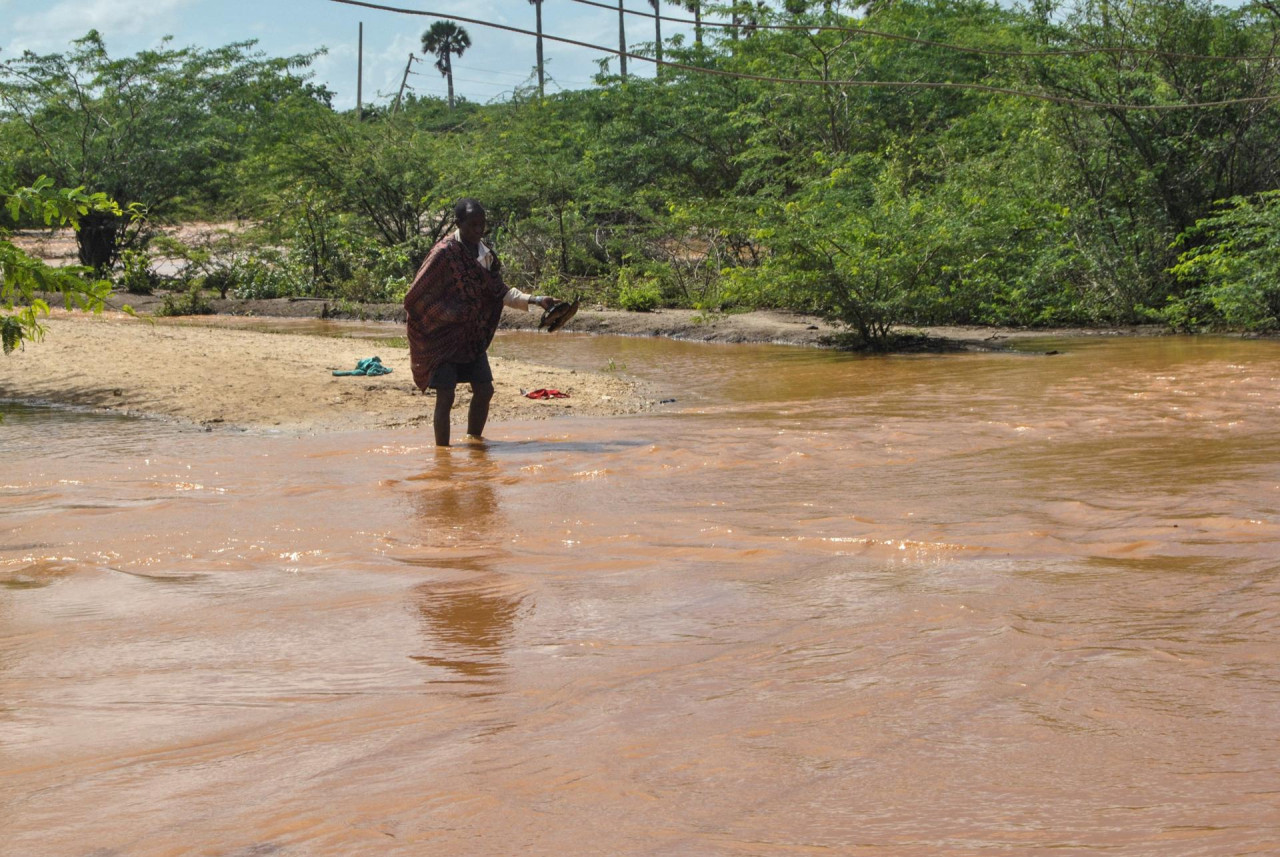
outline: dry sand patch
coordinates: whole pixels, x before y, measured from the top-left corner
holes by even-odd
[[[365,429],[430,423],[434,398],[417,390],[412,380],[407,349],[323,336],[208,328],[141,320],[114,312],[97,316],[55,310],[45,339],[0,359],[0,398],[63,404],[181,420],[211,426],[308,431]],[[602,416],[643,411],[652,404],[634,382],[613,376],[493,358],[496,390],[490,422],[572,415]],[[331,371],[353,369],[358,361],[376,354],[394,372],[380,376],[333,376]],[[531,400],[521,396],[520,389],[555,388],[570,394],[569,399]],[[462,386],[455,409],[467,407],[470,392]]]

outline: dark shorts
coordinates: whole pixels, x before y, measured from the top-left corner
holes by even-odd
[[[446,362],[441,364],[434,369],[428,382],[429,388],[454,387],[459,383],[482,384],[492,383],[493,377],[486,353],[482,352],[476,359],[468,363],[454,363]]]

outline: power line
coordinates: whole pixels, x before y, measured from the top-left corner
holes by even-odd
[[[497,70],[483,68],[467,65],[465,68],[470,71],[478,72],[509,77],[513,77],[522,79],[530,79],[532,74],[522,74],[517,72]],[[459,67],[464,67],[460,63]]]
[[[492,86],[500,86],[511,87],[531,79],[532,75],[482,68],[459,63],[454,66],[454,80]],[[459,71],[464,72],[477,72],[487,74],[504,76],[517,79],[517,82],[475,80],[461,77],[455,73]],[[411,71],[410,75],[435,80],[443,85],[444,81],[442,76],[434,74]],[[573,79],[564,79],[564,83],[576,83],[586,86],[592,85],[593,81],[584,81]],[[552,83],[561,83],[559,79],[551,78]]]
[[[1275,55],[1208,55],[1160,51],[1153,49],[1130,47],[1099,47],[1042,51],[1013,51],[965,46],[881,31],[863,27],[848,27],[833,25],[738,23],[679,18],[659,15],[659,19],[666,22],[716,29],[735,29],[817,32],[841,32],[863,37],[871,37],[973,54],[1013,58],[1038,58],[1084,56],[1096,54],[1132,54],[1185,60],[1242,61],[1266,62],[1276,60]],[[610,11],[618,11],[618,7],[593,0],[571,0],[577,3]],[[626,14],[652,19],[656,14],[624,8]]]
[[[463,63],[459,63],[456,67],[464,70],[489,74],[499,75],[516,78],[523,80],[529,80],[533,77],[533,73],[522,74],[517,72],[496,70],[478,67]],[[580,83],[584,85],[592,85],[593,81],[585,81],[574,79],[566,79],[566,82],[573,83]]]
[[[1280,100],[1280,95],[1252,96],[1205,102],[1154,104],[1137,104],[1102,102],[977,83],[922,81],[829,80],[820,79],[775,77],[665,61],[663,68],[732,79],[800,86],[828,86],[844,88],[918,89],[971,91],[1025,98],[1084,108],[1126,111],[1171,111],[1274,102]],[[400,8],[358,0],[327,0],[334,3],[400,14],[449,20],[529,36],[538,36],[534,31],[452,14]],[[657,63],[653,57],[621,51],[573,39],[543,33],[541,38],[645,62]]]

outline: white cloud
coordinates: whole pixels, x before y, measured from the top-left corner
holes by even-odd
[[[21,35],[39,37],[53,33],[60,37],[68,31],[86,32],[93,29],[115,33],[134,34],[156,30],[158,20],[164,20],[183,7],[190,6],[193,0],[116,0],[106,3],[95,0],[64,0],[41,12],[21,16],[15,21],[14,31]]]
[[[178,21],[176,13],[196,0],[114,0],[108,3],[97,0],[62,0],[39,12],[20,15],[14,21],[10,32],[12,39],[6,49],[6,53],[17,54],[25,50],[40,52],[65,50],[73,39],[81,37],[93,28],[108,37],[120,35],[131,36],[154,33],[157,38]]]

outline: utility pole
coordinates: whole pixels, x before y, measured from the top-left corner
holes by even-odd
[[[536,53],[539,99],[545,98],[544,59],[542,28],[542,0],[531,0],[535,6],[537,39],[536,44]]]
[[[393,110],[393,113],[398,113],[400,107],[401,101],[407,82],[407,78],[410,73],[411,65],[416,59],[415,55],[411,52],[407,61],[401,84],[398,92]]]
[[[361,122],[363,117],[362,102],[362,82],[363,60],[363,23],[360,21],[358,32],[358,58],[357,81],[357,120]]]
[[[619,30],[620,48],[619,53],[621,78],[625,83],[627,76],[627,48],[625,36],[625,21],[624,0],[618,0],[619,20]]]

